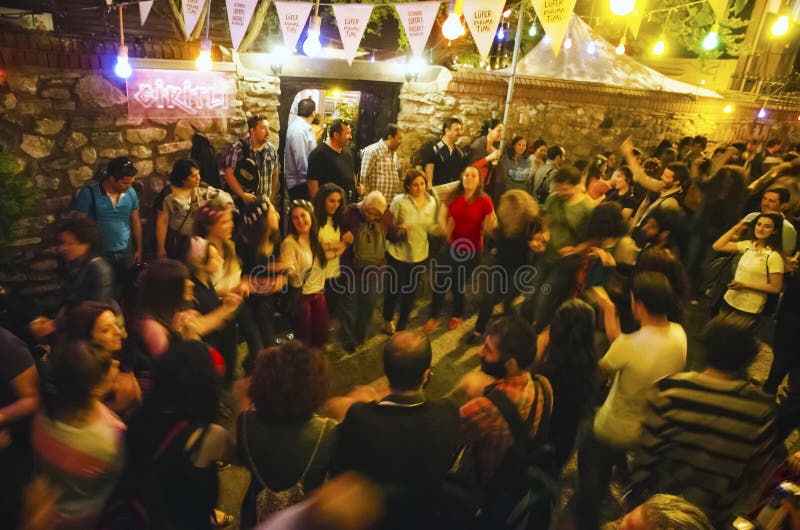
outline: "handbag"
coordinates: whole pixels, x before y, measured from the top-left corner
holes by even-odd
[[[325,421],[318,435],[314,449],[303,472],[296,483],[287,489],[275,492],[267,486],[260,475],[251,455],[247,439],[247,419],[250,414],[246,412],[242,416],[242,436],[245,453],[252,473],[258,482],[261,488],[256,495],[256,521],[260,523],[276,512],[282,510],[300,502],[305,499],[304,483],[307,475],[315,459],[327,427],[327,421]]]
[[[165,242],[165,247],[168,257],[181,261],[185,259],[189,247],[190,237],[181,234],[181,230],[194,210],[197,203],[193,193],[189,208],[181,223],[176,230],[168,229]]]

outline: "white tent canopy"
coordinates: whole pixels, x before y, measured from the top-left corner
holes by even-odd
[[[566,36],[572,39],[572,46],[569,50],[562,47],[557,57],[553,54],[552,47],[546,36],[524,57],[519,60],[516,75],[596,83],[609,86],[681,93],[716,98],[722,98],[717,92],[672,79],[650,68],[639,63],[627,55],[617,55],[615,51],[616,47],[600,37],[595,36],[589,26],[573,13]],[[594,41],[596,52],[592,54],[588,53],[587,46]],[[512,74],[510,67],[498,72]]]

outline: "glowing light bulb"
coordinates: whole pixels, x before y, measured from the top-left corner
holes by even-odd
[[[512,13],[512,9],[511,8],[507,8],[502,14],[503,18],[509,18]]]
[[[544,44],[548,45],[551,43],[551,39],[549,35],[546,34],[543,38],[542,40],[544,43]]]
[[[568,50],[572,48],[573,44],[572,38],[568,37],[564,40],[563,46],[565,50]]]
[[[461,15],[453,12],[451,12],[445,21],[442,26],[442,33],[445,38],[449,40],[456,40],[464,34],[464,29],[461,20]]]
[[[626,16],[632,12],[635,7],[635,0],[610,0],[610,8],[613,13],[618,16]]]
[[[724,113],[729,114],[733,111],[733,109],[732,105],[729,104],[725,106],[723,110]]]
[[[530,37],[534,37],[536,36],[538,32],[536,24],[533,24],[529,29],[528,34]]]
[[[503,28],[502,27],[498,29],[497,35],[497,39],[501,41],[505,39],[505,32]]]
[[[777,20],[771,27],[771,31],[774,36],[783,36],[788,32],[789,28],[789,17],[786,15],[781,15]]]
[[[132,73],[132,69],[128,57],[128,51],[127,46],[122,45],[120,48],[116,64],[114,70],[115,74],[122,79],[126,79],[130,77]]]
[[[702,41],[702,46],[704,50],[709,51],[713,50],[717,48],[719,44],[719,38],[718,33],[719,25],[716,23],[708,34]]]
[[[616,48],[615,51],[617,55],[624,55],[626,51],[626,43],[627,41],[626,36],[622,35],[624,36],[620,39],[619,44]]]
[[[307,35],[302,47],[305,54],[310,57],[319,57],[322,53],[322,46],[320,40],[320,35],[321,17],[311,15]]]
[[[591,55],[595,55],[597,52],[597,46],[595,42],[594,41],[590,41],[587,45],[586,50],[587,54]]]
[[[763,106],[759,111],[757,115],[757,116],[759,119],[763,119],[767,117],[767,111]]]
[[[211,41],[206,39],[202,41],[201,46],[200,52],[196,60],[196,68],[201,71],[209,71],[212,65],[211,52]]]
[[[662,33],[653,47],[653,54],[657,56],[662,56],[665,52],[665,37]]]

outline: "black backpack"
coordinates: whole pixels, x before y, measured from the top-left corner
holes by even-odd
[[[550,193],[550,180],[552,176],[558,169],[554,167],[547,171],[547,172],[538,186],[534,191],[534,195],[536,199],[539,204],[544,204],[546,200]]]
[[[549,444],[549,431],[552,402],[552,396],[547,392],[540,376],[533,376],[535,395],[529,416],[524,423],[515,404],[501,391],[491,390],[485,395],[497,408],[508,424],[514,438],[514,443],[508,450],[492,478],[486,486],[486,496],[481,516],[481,528],[497,530],[548,529],[552,508],[556,497],[558,473],[556,468],[554,451]],[[542,416],[534,439],[529,436],[535,420],[538,395],[541,391],[544,399]]]

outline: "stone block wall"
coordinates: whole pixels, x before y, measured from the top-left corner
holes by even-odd
[[[18,288],[22,296],[43,296],[58,290],[54,242],[55,221],[68,212],[77,190],[113,157],[130,156],[138,170],[137,185],[142,203],[142,216],[146,222],[153,209],[148,207],[164,185],[175,160],[188,156],[194,132],[207,136],[219,155],[223,156],[232,141],[247,134],[246,116],[258,113],[266,116],[276,131],[278,127],[277,109],[280,87],[278,78],[251,72],[238,76],[237,115],[230,119],[206,118],[166,120],[151,120],[128,117],[124,82],[97,70],[61,70],[38,68],[18,68],[5,71],[5,83],[0,84],[0,138],[16,157],[25,175],[32,179],[42,198],[40,214],[19,224],[9,247],[0,250],[0,285]]]
[[[531,141],[542,138],[550,143],[561,142],[573,159],[607,151],[615,151],[627,135],[632,135],[639,146],[646,148],[654,147],[664,138],[676,140],[684,136],[704,135],[708,137],[711,150],[717,144],[746,139],[754,133],[780,137],[791,142],[800,142],[800,106],[771,108],[766,120],[755,120],[759,107],[752,102],[696,98],[692,96],[610,88],[559,81],[528,79],[517,79],[507,124],[506,139],[518,134]],[[477,137],[484,119],[503,117],[507,88],[506,79],[487,74],[461,73],[452,74],[443,69],[436,80],[425,83],[406,83],[400,96],[401,102],[398,122],[404,130],[404,141],[400,148],[400,156],[411,157],[423,145],[439,136],[443,120],[451,116],[461,118],[464,124],[464,142]],[[723,111],[728,103],[734,108],[730,114]]]

